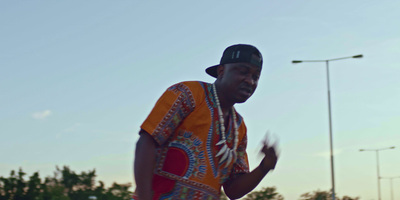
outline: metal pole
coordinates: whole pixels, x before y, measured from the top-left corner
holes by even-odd
[[[390,149],[394,149],[395,147],[396,146],[391,146],[391,147],[376,149],[360,149],[360,151],[374,151],[376,152],[377,168],[377,175],[378,191],[378,200],[381,200],[381,191],[380,180],[384,178],[385,177],[380,177],[379,160],[379,151],[384,150]]]
[[[400,176],[396,177],[380,177],[380,179],[389,179],[390,181],[391,195],[391,200],[394,200],[393,184],[393,179],[400,178]]]
[[[326,62],[327,77],[328,97],[329,120],[329,127],[330,147],[330,153],[331,169],[332,189],[332,200],[336,200],[335,197],[335,187],[334,172],[334,168],[333,149],[332,128],[331,109],[330,89],[329,70],[329,61],[333,61],[345,59],[354,58],[361,58],[364,56],[361,54],[359,55],[337,58],[325,60],[292,60],[292,63],[312,62]]]
[[[391,192],[391,200],[394,200],[393,187],[393,186],[392,182],[393,178],[390,178]]]
[[[330,152],[331,170],[332,188],[332,200],[335,200],[335,187],[334,172],[334,168],[333,149],[333,145],[332,132],[332,128],[331,109],[331,105],[330,92],[330,88],[329,69],[329,60],[326,60],[327,81],[328,95],[328,101],[329,119],[329,128],[330,146]]]
[[[379,150],[376,150],[377,162],[377,175],[378,181],[377,179],[378,183],[378,199],[381,200],[381,196],[380,185],[380,180],[379,165]]]

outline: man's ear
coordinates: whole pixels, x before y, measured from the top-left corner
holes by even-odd
[[[219,65],[217,68],[217,72],[218,78],[222,77],[224,73],[225,70],[225,66],[223,65]]]

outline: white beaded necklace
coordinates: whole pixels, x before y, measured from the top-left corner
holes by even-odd
[[[236,116],[234,107],[232,105],[232,114],[234,130],[234,140],[233,149],[229,148],[226,142],[225,130],[225,126],[223,114],[220,104],[216,89],[215,84],[213,84],[213,91],[217,105],[218,109],[219,119],[222,139],[216,144],[216,146],[223,145],[220,150],[216,155],[215,157],[217,158],[220,156],[222,156],[219,162],[219,164],[220,164],[226,161],[225,167],[229,165],[232,161],[235,162],[236,158],[236,151],[238,143],[238,128],[236,122]]]

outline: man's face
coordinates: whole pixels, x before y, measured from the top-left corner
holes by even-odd
[[[254,92],[257,86],[261,71],[260,67],[251,64],[245,63],[231,63],[229,64],[225,64],[220,70],[220,81],[223,88],[223,92],[225,97],[227,101],[234,103],[242,103],[246,101]]]

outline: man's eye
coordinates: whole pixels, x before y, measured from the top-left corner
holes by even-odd
[[[247,74],[249,72],[246,70],[240,70],[239,72],[242,74]]]

